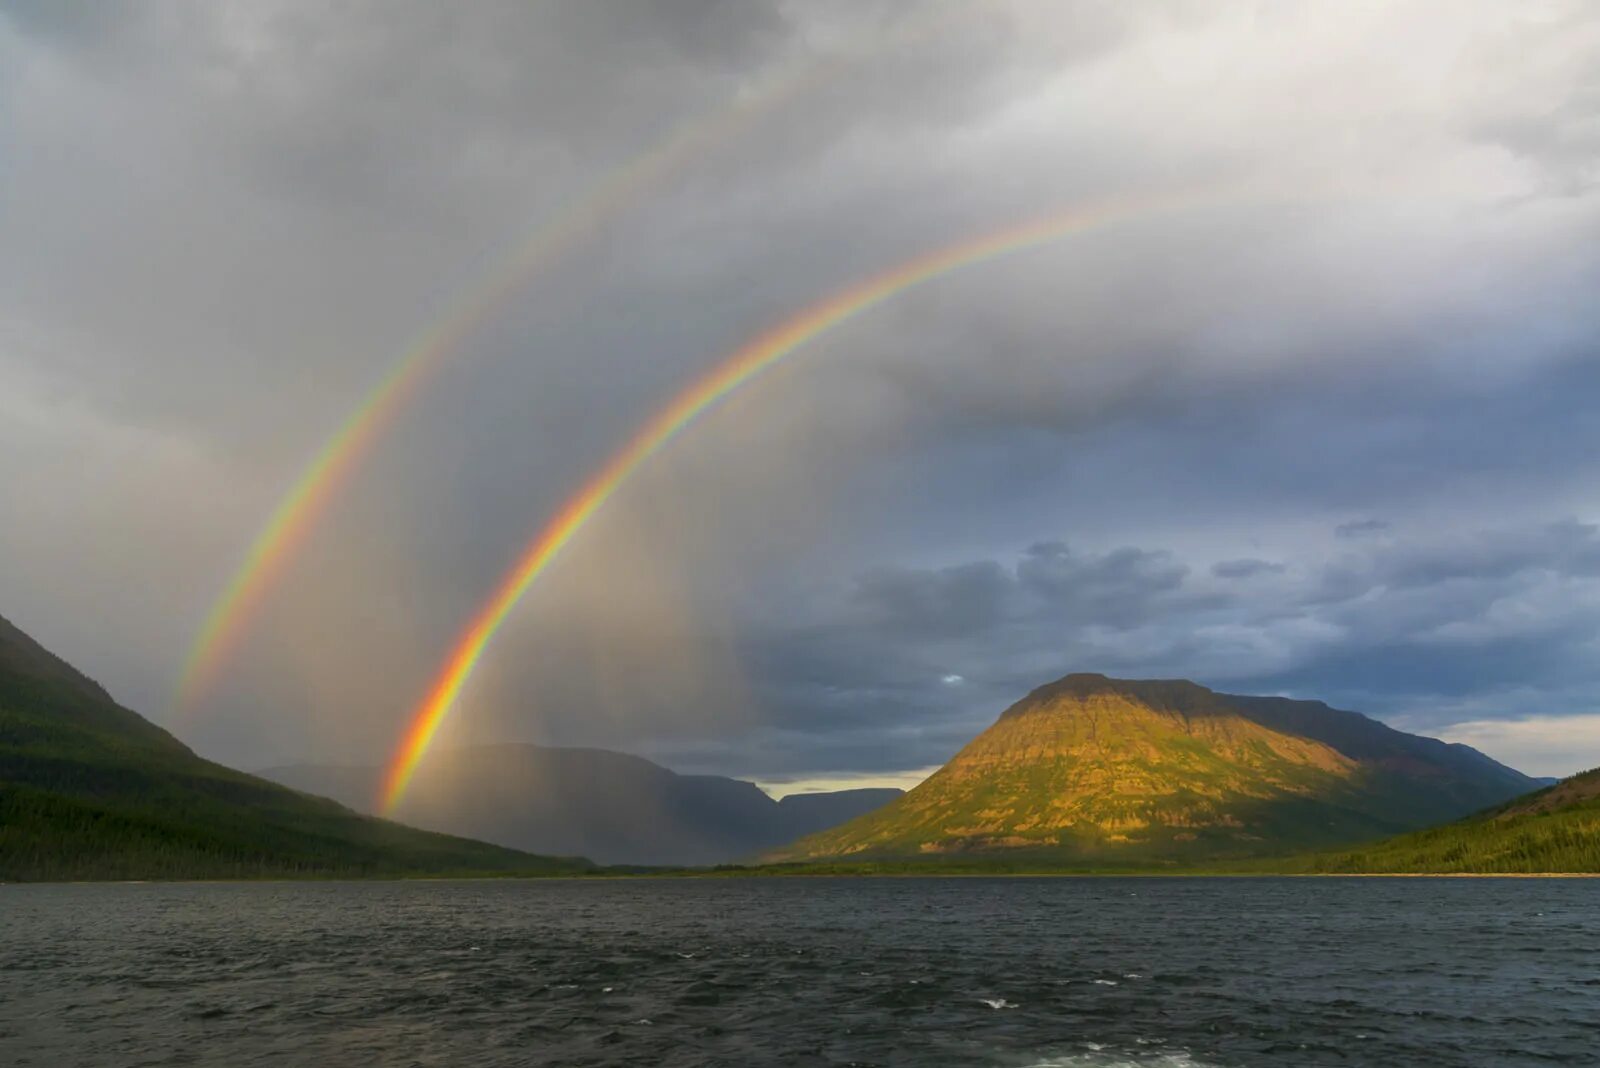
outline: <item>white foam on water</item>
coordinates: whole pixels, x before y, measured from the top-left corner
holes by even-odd
[[[981,998],[980,1001],[995,1010],[999,1010],[1019,1007],[1014,1003],[1012,1003],[1003,998]]]
[[[1020,1068],[1219,1068],[1213,1064],[1194,1059],[1186,1050],[1174,1050],[1155,1052],[1133,1052],[1112,1050],[1101,1044],[1085,1042],[1087,1052],[1056,1055],[1026,1061]]]

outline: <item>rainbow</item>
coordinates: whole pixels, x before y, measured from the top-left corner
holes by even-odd
[[[810,87],[831,82],[841,68],[868,60],[890,44],[903,46],[966,14],[964,4],[946,10],[932,9],[930,17],[901,19],[894,34],[863,49],[790,65],[753,89],[741,92],[728,107],[678,127],[664,140],[611,172],[594,190],[548,224],[542,226],[484,276],[484,281],[456,299],[442,318],[412,343],[333,435],[280,500],[198,629],[184,662],[174,704],[174,719],[181,721],[212,686],[271,587],[382,433],[401,413],[422,384],[490,318],[538,274],[637,201],[648,190],[767,113]]]
[[[611,173],[595,190],[549,224],[540,227],[525,243],[485,274],[486,280],[454,301],[449,312],[405,350],[402,356],[328,441],[280,501],[205,618],[187,654],[177,690],[175,714],[181,718],[209,690],[275,580],[377,440],[423,384],[474,333],[537,275],[640,198],[648,189],[781,102],[822,79],[843,58],[835,57],[833,64],[813,64],[785,72],[764,87],[744,95],[710,119],[684,125],[674,135]]]
[[[466,628],[410,722],[386,769],[379,805],[386,813],[394,810],[484,652],[514,607],[580,530],[644,463],[723,399],[808,342],[902,293],[952,272],[1056,241],[1090,229],[1187,202],[1194,194],[1127,197],[1047,216],[928,253],[830,296],[745,344],[661,408],[541,529]]]

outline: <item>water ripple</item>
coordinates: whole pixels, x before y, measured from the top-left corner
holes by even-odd
[[[1424,880],[803,880],[57,886],[0,886],[0,1062],[10,1066],[233,1065],[642,1065],[991,1066],[995,1068],[1251,1068],[1268,1065],[1594,1065],[1600,881]]]

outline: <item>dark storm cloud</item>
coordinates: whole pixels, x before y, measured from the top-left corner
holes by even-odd
[[[1336,535],[1341,538],[1352,539],[1384,534],[1392,530],[1392,525],[1385,521],[1374,519],[1363,519],[1340,524],[1335,530]]]
[[[863,611],[867,627],[910,631],[928,638],[961,638],[993,624],[1004,615],[1006,602],[1015,590],[1015,581],[995,562],[978,562],[933,571],[881,570],[866,574],[860,581],[853,600]]]
[[[158,588],[180,594],[161,614],[170,658],[282,488],[392,360],[508,247],[587,196],[637,154],[701,124],[718,139],[783,143],[783,127],[817,112],[807,97],[836,90],[851,105],[804,137],[816,163],[858,124],[879,122],[886,152],[900,123],[875,107],[916,115],[917,85],[881,75],[865,86],[879,30],[892,42],[900,20],[847,5],[793,9],[767,4],[344,5],[204,4],[18,7],[0,26],[7,141],[15,150],[0,201],[28,208],[1,216],[7,248],[28,250],[0,271],[8,307],[7,390],[41,425],[13,421],[13,432],[33,435],[9,455],[62,454],[61,441],[142,468],[112,512],[140,508],[134,486],[160,481],[149,540],[119,547],[118,556],[151,557],[149,591],[119,581],[121,562],[91,580],[71,555],[41,569],[37,601],[73,583],[122,586],[132,616]],[[388,481],[365,480],[376,501],[340,502],[353,534],[373,516],[403,556],[454,510],[450,497],[480,481],[493,495],[462,501],[459,513],[481,516],[445,537],[481,549],[458,574],[417,561],[445,597],[474,598],[526,526],[684,373],[659,359],[662,348],[688,370],[734,338],[715,309],[686,315],[717,279],[686,276],[675,251],[668,282],[651,277],[654,251],[636,247],[598,264],[578,258],[510,307],[461,356],[462,377],[441,382],[417,437],[385,440]],[[901,73],[942,83],[947,102],[986,88],[1004,70],[1007,33],[964,51],[947,32],[924,72],[917,47],[894,57]],[[90,542],[95,455],[43,503],[8,493],[29,524],[9,527],[18,551],[68,544],[50,524],[71,523]],[[690,155],[639,197],[671,192],[687,178],[725,211],[750,193],[722,159]],[[456,620],[427,593],[403,609],[424,627],[420,656],[432,655]],[[769,262],[751,324],[782,309],[795,287]],[[147,663],[128,699],[159,712],[168,668]],[[651,294],[590,333],[591,309],[618,305],[609,284]],[[754,130],[727,121],[745,96],[756,97]],[[103,659],[128,643],[110,636],[81,654]],[[701,207],[667,199],[666,207],[693,221]],[[575,310],[570,324],[554,325],[550,308]],[[395,574],[385,586],[425,585]],[[517,527],[495,529],[496,508]],[[474,364],[490,387],[475,394]],[[452,404],[475,433],[461,435]]]
[[[882,573],[868,574],[832,621],[815,621],[806,629],[769,631],[762,652],[767,705],[791,747],[789,757],[760,765],[764,774],[816,769],[799,754],[827,748],[839,768],[869,768],[880,751],[908,744],[906,767],[926,756],[941,760],[1029,688],[1072,670],[1192,676],[1224,690],[1305,694],[1402,720],[1415,729],[1438,729],[1463,719],[1463,698],[1503,693],[1517,704],[1498,713],[1581,712],[1600,677],[1593,665],[1594,635],[1600,631],[1600,589],[1593,557],[1600,535],[1594,526],[1565,522],[1500,529],[1470,541],[1372,547],[1349,565],[1381,579],[1329,602],[1314,568],[1246,567],[1272,584],[1218,601],[1169,553],[1130,546],[1076,560],[1060,545],[1035,546],[1010,565],[991,560],[895,574],[888,611],[857,618],[860,596],[879,597],[886,588]],[[1567,598],[1559,609],[1546,602],[1556,588]],[[1235,569],[1220,561],[1224,579]]]
[[[1106,195],[1198,190],[1187,203],[933,281],[839,327],[698,424],[612,502],[495,642],[456,722],[482,740],[519,736],[679,753],[706,770],[803,774],[935,763],[1032,685],[1074,668],[1191,676],[1232,686],[1305,690],[1439,723],[1575,711],[1600,695],[1584,659],[1592,597],[1600,215],[1592,196],[1597,19],[1589,5],[1402,4],[1373,7],[1076,3],[285,3],[7,4],[0,22],[0,560],[0,609],[158,717],[194,625],[284,489],[374,381],[513,249],[687,129],[695,150],[624,191],[561,259],[485,320],[388,432],[277,584],[215,705],[184,737],[229,760],[383,752],[445,649],[532,533],[650,413],[742,343],[814,301],[932,250]]]
[[[1219,578],[1228,579],[1244,579],[1263,574],[1282,574],[1286,569],[1284,564],[1253,558],[1243,558],[1234,560],[1220,561],[1212,565],[1212,574]]]
[[[1382,555],[1377,565],[1380,579],[1392,588],[1437,584],[1458,578],[1487,583],[1537,571],[1561,577],[1600,577],[1600,526],[1569,519],[1525,530],[1483,534],[1431,552],[1397,547]]]
[[[792,739],[806,739],[781,761],[756,767],[761,774],[816,770],[808,755],[817,746],[830,752],[838,769],[856,771],[872,767],[877,754],[899,749],[906,768],[943,761],[979,726],[1020,693],[1085,654],[1095,632],[1129,632],[1170,614],[1173,603],[1199,610],[1199,600],[1184,596],[1185,567],[1167,554],[1127,546],[1104,553],[1076,553],[1060,542],[1035,544],[1011,562],[987,560],[933,569],[878,569],[859,576],[832,616],[816,619],[805,627],[752,627],[747,662],[760,666],[758,694],[773,729]]]
[[[1164,552],[1153,552],[1126,546],[1097,557],[1075,554],[1062,542],[1047,542],[1030,547],[1016,567],[1016,579],[1021,589],[1034,595],[1055,611],[1069,611],[1103,625],[1126,628],[1136,626],[1157,609],[1162,597],[1181,588],[1189,568]]]
[[[1056,628],[1070,622],[1119,629],[1132,629],[1167,611],[1183,584],[1189,569],[1169,554],[1125,546],[1102,554],[1074,552],[1060,541],[1033,544],[1010,566],[990,559],[935,569],[879,568],[859,576],[848,598],[851,634],[845,639],[828,629],[816,635],[819,647],[837,655],[845,644],[854,650],[888,636],[904,654],[882,658],[891,678],[895,665],[914,657],[916,648],[938,648],[941,644],[981,638],[1020,625]],[[838,679],[840,674],[809,665],[803,671],[808,677]],[[927,669],[906,681],[925,682]]]

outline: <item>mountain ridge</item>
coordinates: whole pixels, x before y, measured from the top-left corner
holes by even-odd
[[[584,855],[604,864],[704,866],[734,862],[851,818],[900,796],[900,789],[864,789],[795,795],[775,800],[752,782],[718,776],[681,774],[637,755],[590,747],[558,747],[521,743],[501,743],[438,750],[420,767],[395,815],[409,823],[537,852]],[[258,774],[291,787],[331,796],[360,812],[372,807],[383,769],[366,766],[301,765],[264,768]]]
[[[579,872],[593,867],[580,859],[543,857],[361,816],[328,799],[310,797],[199,757],[169,733],[115,702],[106,690],[7,621],[0,618],[0,880],[198,878]]]
[[[1274,853],[1373,839],[1464,815],[1534,788],[1532,780],[1470,749],[1406,734],[1358,714],[1285,698],[1238,698],[1181,679],[1127,680],[1078,672],[1036,688],[1009,708],[928,780],[883,809],[765,855],[774,862],[974,855],[1035,856],[1073,862],[1177,864]]]

